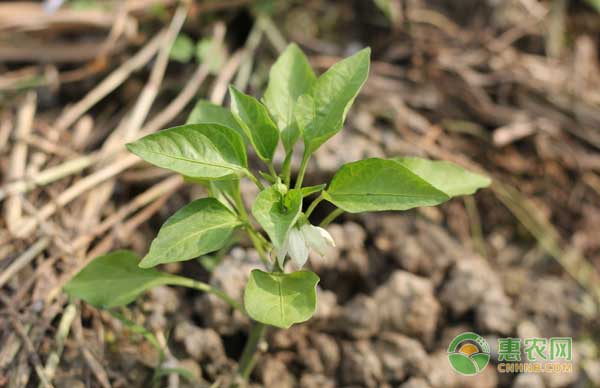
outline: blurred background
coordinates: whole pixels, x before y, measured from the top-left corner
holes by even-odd
[[[43,2],[2,1],[0,9],[0,387],[193,387],[229,385],[246,336],[249,322],[218,299],[180,289],[157,287],[115,316],[68,299],[60,289],[82,267],[96,256],[121,247],[144,253],[164,220],[182,205],[205,194],[203,189],[127,154],[122,144],[142,135],[185,122],[196,101],[203,99],[228,106],[227,87],[230,83],[259,98],[266,85],[269,67],[289,42],[299,43],[318,72],[367,45],[372,48],[371,74],[348,117],[344,130],[317,152],[308,169],[307,184],[326,183],[343,163],[371,156],[413,155],[451,161],[494,178],[494,184],[473,197],[455,199],[439,207],[405,212],[342,216],[328,228],[338,245],[327,261],[311,260],[312,269],[321,277],[318,312],[310,322],[285,331],[271,330],[250,382],[256,387],[600,387],[600,280],[600,75],[599,70],[600,2],[596,0],[397,0],[309,1],[239,0],[177,2],[173,0],[50,0]],[[497,339],[507,337],[573,337],[573,373],[509,374],[496,372]],[[195,261],[165,266],[166,272],[184,273],[217,285],[238,299],[258,256],[243,239],[233,248]],[[463,378],[451,369],[445,352],[453,336],[471,330],[483,336],[492,347],[492,361],[483,374]],[[332,210],[322,204],[314,214],[317,219]],[[159,353],[153,341],[167,356],[158,371]],[[249,184],[242,188],[250,199],[254,190]]]

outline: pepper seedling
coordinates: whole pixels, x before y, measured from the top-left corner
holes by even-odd
[[[406,157],[385,159],[373,157],[343,165],[329,183],[307,187],[302,185],[311,154],[342,129],[348,111],[368,76],[370,63],[370,49],[366,48],[335,64],[319,77],[315,75],[306,57],[296,44],[290,44],[271,68],[267,88],[261,101],[230,86],[231,109],[227,109],[202,100],[198,103],[184,125],[162,130],[126,145],[129,150],[151,164],[173,171],[207,187],[208,197],[194,200],[167,219],[141,260],[131,251],[116,251],[95,259],[68,283],[64,289],[72,296],[80,298],[99,308],[111,308],[123,306],[135,300],[142,292],[159,285],[174,285],[193,288],[216,295],[255,321],[240,362],[240,373],[247,377],[254,363],[252,359],[266,325],[284,328],[309,320],[316,310],[318,275],[304,268],[311,250],[323,256],[335,243],[324,227],[342,212],[353,213],[398,210],[437,205],[455,196],[472,194],[478,189],[490,185],[490,179],[448,162]],[[262,269],[251,270],[244,294],[243,305],[212,286],[189,278],[158,271],[156,265],[190,260],[223,249],[235,232],[247,232],[262,261]],[[241,179],[251,180],[260,190],[249,212],[245,207],[240,186]],[[337,208],[318,226],[311,224],[310,216],[321,201],[328,201]],[[299,172],[293,178],[291,163],[298,141],[304,144]],[[253,171],[248,162],[247,151],[250,147],[265,166],[264,171]],[[280,142],[286,155],[280,167],[273,163]],[[317,195],[304,212],[306,197]]]

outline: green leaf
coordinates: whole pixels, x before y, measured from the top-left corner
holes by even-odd
[[[209,179],[222,178],[233,174],[239,176],[246,174],[247,160],[244,143],[240,135],[231,129],[219,124],[193,124],[180,126],[164,130],[144,137],[126,145],[129,150],[151,164],[174,171],[193,178],[204,178]]]
[[[352,56],[338,62],[317,79],[311,97],[300,98],[297,103],[295,116],[304,138],[305,147],[308,153],[312,153],[331,137],[341,130],[347,113],[355,98],[368,76],[370,60],[370,48],[365,48]]]
[[[236,215],[215,198],[202,198],[194,201],[183,207],[168,219],[160,229],[157,236],[153,241],[149,251],[139,265],[143,268],[148,268],[163,263],[168,263],[188,260],[217,250],[224,246],[234,230],[241,222]]]
[[[295,323],[303,322],[309,319],[314,314],[316,307],[316,286],[320,279],[315,273],[308,271],[299,271],[291,273],[269,273],[256,269],[252,271],[244,293],[244,302],[245,308],[250,317],[259,322],[282,328],[288,328]]]
[[[376,158],[371,158],[344,165],[335,175],[327,190],[323,192],[324,198],[345,211],[353,213],[369,211],[404,210],[416,207],[437,205],[448,200],[450,197],[424,180],[396,161]]]
[[[213,38],[206,38],[199,41],[196,46],[196,58],[199,63],[206,63],[211,74],[218,74],[224,65],[226,56],[226,51],[224,46],[218,43]]]
[[[266,107],[253,97],[245,94],[238,90],[234,87],[230,85],[229,89],[231,97],[231,109],[238,119],[239,123],[257,152],[258,156],[263,160],[267,161],[271,161],[275,152],[279,138],[279,131],[269,115]]]
[[[301,188],[303,197],[305,197],[318,192],[322,190],[326,187],[326,184],[321,184],[319,185],[303,187]]]
[[[399,163],[438,189],[442,191],[451,197],[463,195],[469,195],[475,193],[478,189],[486,187],[491,184],[490,178],[479,174],[468,171],[453,163],[445,161],[435,161],[414,157],[395,158],[395,160]]]
[[[191,59],[194,52],[194,43],[190,37],[185,34],[179,34],[174,41],[169,54],[170,59],[183,63],[188,63]]]
[[[212,123],[224,126],[234,130],[241,135],[244,140],[246,140],[246,136],[243,130],[230,110],[224,107],[212,103],[206,100],[199,100],[188,117],[186,124],[193,124]]]
[[[293,148],[300,135],[294,116],[294,108],[299,97],[304,94],[310,93],[316,79],[315,75],[306,57],[302,51],[295,43],[291,43],[278,58],[271,68],[269,75],[269,82],[263,98],[265,104],[278,125],[285,150],[289,153]]]
[[[269,236],[276,248],[282,247],[289,231],[296,222],[301,212],[302,204],[302,193],[300,189],[293,189],[288,191],[284,196],[272,186],[260,192],[256,199],[252,208],[252,212],[257,221]]]
[[[138,267],[139,259],[132,251],[120,250],[96,258],[65,285],[64,289],[70,296],[79,298],[96,307],[105,309],[127,305],[138,297],[142,292],[157,286],[168,284],[173,276],[162,273],[154,269],[143,269]]]

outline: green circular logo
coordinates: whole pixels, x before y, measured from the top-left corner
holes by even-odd
[[[472,332],[465,332],[455,337],[448,347],[448,358],[451,365],[454,370],[461,375],[470,376],[475,375],[483,371],[489,362],[490,358],[490,349],[488,344],[482,336]]]

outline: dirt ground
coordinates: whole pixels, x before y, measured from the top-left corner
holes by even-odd
[[[169,1],[131,0],[119,2],[69,1],[56,11],[43,10],[42,3],[0,2],[0,363],[0,387],[44,386],[42,378],[55,387],[227,387],[232,383],[250,322],[215,296],[169,287],[157,287],[120,312],[128,321],[68,298],[60,289],[90,260],[117,247],[144,253],[164,220],[182,205],[205,194],[202,188],[140,161],[126,152],[122,144],[143,134],[183,123],[198,97],[227,105],[226,87],[230,82],[258,97],[265,88],[269,67],[288,41],[298,42],[318,72],[366,45],[373,50],[370,76],[350,113],[343,131],[319,150],[309,165],[306,184],[326,183],[343,163],[371,156],[411,155],[448,160],[493,177],[493,185],[470,198],[457,198],[441,206],[398,213],[343,215],[327,228],[338,245],[323,259],[312,257],[310,266],[320,277],[317,313],[313,319],[286,331],[269,329],[249,385],[259,387],[401,387],[405,388],[512,387],[517,388],[600,387],[600,67],[600,7],[596,1],[555,0],[455,1],[416,0],[294,1]],[[498,373],[498,338],[573,337],[572,373]],[[164,266],[165,270],[207,281],[240,300],[250,269],[261,266],[257,254],[243,238],[238,245],[216,256]],[[478,376],[460,376],[448,364],[447,348],[453,337],[468,330],[482,335],[491,346],[492,363]],[[174,60],[163,43],[183,32],[194,41],[206,39],[222,48],[218,58]],[[169,372],[156,376],[159,353],[143,336],[144,326],[166,350],[165,367],[185,369],[184,376]],[[332,208],[321,204],[314,214],[317,219],[325,217]],[[247,199],[256,194],[250,185],[242,186]]]

